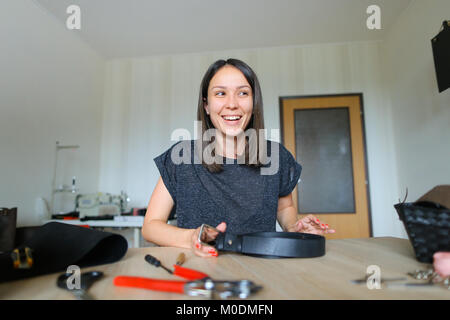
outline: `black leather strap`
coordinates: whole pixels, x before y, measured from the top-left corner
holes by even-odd
[[[258,256],[269,258],[285,258],[289,257],[304,258],[309,258],[323,256],[325,253],[325,237],[318,235],[302,233],[284,232],[261,232],[237,235],[224,232],[219,234],[215,241],[216,247],[219,251],[226,251],[242,253],[247,255]]]

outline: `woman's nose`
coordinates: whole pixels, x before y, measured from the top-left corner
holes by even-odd
[[[237,108],[238,104],[237,97],[233,95],[229,95],[227,100],[226,107],[230,108],[232,109]]]

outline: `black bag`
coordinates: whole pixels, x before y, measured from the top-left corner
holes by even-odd
[[[17,214],[17,208],[7,209],[9,208],[0,208],[0,253],[3,252],[10,251],[14,248],[16,228]]]
[[[447,206],[450,200],[450,186],[437,186],[414,203],[407,203],[403,202],[394,205],[400,219],[404,225],[418,261],[426,263],[432,263],[434,253],[441,251],[450,251],[450,210]]]
[[[32,267],[28,269],[24,269],[14,268],[11,251],[0,254],[0,282],[15,280],[46,274],[58,272],[65,272],[68,266],[73,265],[81,267],[79,268],[110,263],[120,260],[126,253],[128,246],[127,240],[122,235],[56,222],[51,222],[39,227],[31,227],[17,228],[15,248],[22,248],[27,247],[31,249],[33,261]]]

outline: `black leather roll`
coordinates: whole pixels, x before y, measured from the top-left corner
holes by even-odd
[[[269,258],[306,258],[319,257],[325,255],[325,236],[304,233],[284,232],[259,232],[240,235],[231,234],[226,232],[219,234],[215,241],[216,247],[219,251],[227,251],[241,253],[248,255]]]
[[[39,227],[34,227],[18,228],[15,247],[29,247],[32,251],[32,256],[34,261],[33,266],[29,269],[14,269],[11,257],[11,252],[4,253],[0,255],[0,282],[15,280],[46,274],[57,272],[65,272],[68,266],[73,265],[79,266],[80,268],[111,263],[118,261],[126,254],[128,247],[127,241],[122,235],[56,222],[51,222]]]

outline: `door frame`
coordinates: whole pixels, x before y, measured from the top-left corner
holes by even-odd
[[[362,133],[363,148],[364,154],[365,169],[366,185],[366,193],[368,213],[369,235],[371,237],[373,237],[373,232],[372,215],[370,193],[370,183],[368,171],[367,149],[364,110],[364,106],[363,93],[341,93],[339,94],[326,94],[306,95],[284,96],[279,96],[279,111],[280,135],[281,142],[284,146],[285,139],[284,138],[284,125],[283,120],[284,116],[283,111],[283,100],[292,99],[314,98],[331,97],[351,96],[355,96],[359,97],[360,103],[360,114]],[[299,216],[298,207],[297,207],[297,213]]]

